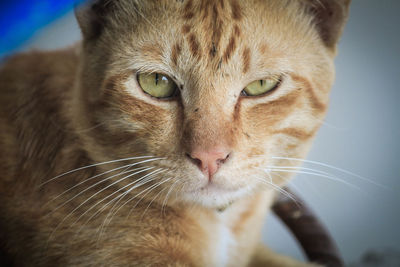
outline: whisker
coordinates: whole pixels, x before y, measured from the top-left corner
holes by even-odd
[[[105,190],[119,182],[139,173],[145,171],[146,171],[151,169],[155,167],[149,167],[149,168],[142,170],[126,176],[112,183],[106,187],[100,190],[87,199],[70,212],[67,216],[63,218],[63,219],[56,227],[50,235],[49,240],[50,240],[53,235],[56,231],[62,224],[65,221],[77,210],[81,207],[91,199]],[[76,197],[75,195],[74,199]],[[71,201],[70,199],[69,201]]]
[[[184,182],[181,182],[181,186],[180,189],[175,191],[175,199],[178,199],[178,193],[183,191],[186,185]]]
[[[318,196],[320,199],[324,199],[323,198],[320,193],[308,179],[304,179],[304,182],[307,183],[307,184],[312,191],[313,194]],[[279,177],[283,180],[287,180],[288,183],[290,187],[291,187],[297,191],[301,193],[299,186],[297,186],[291,181],[286,179],[286,178],[279,174],[275,172],[273,174]]]
[[[80,228],[77,232],[76,235],[80,232],[82,231],[86,224],[88,224],[90,220],[96,216],[98,214],[105,210],[112,202],[117,201],[117,203],[111,208],[110,212],[113,212],[112,211],[115,206],[126,194],[126,192],[123,192],[117,196],[109,201],[87,219]],[[145,176],[144,176],[139,179],[134,181],[123,187],[119,189],[113,193],[107,196],[99,201],[91,207],[78,217],[78,219],[74,221],[71,227],[74,225],[91,210],[101,203],[102,202],[111,197],[117,193],[132,185],[134,185],[131,187],[137,187],[136,183],[140,182],[140,180],[144,180]],[[152,172],[153,175],[156,174],[156,171],[162,170],[160,169],[157,170]],[[105,222],[110,214],[110,213],[109,213],[105,219]],[[151,181],[151,179],[147,181],[147,182]],[[102,226],[105,223],[103,222]]]
[[[112,179],[113,178],[120,175],[122,173],[119,173],[106,178],[88,187],[77,194],[73,197],[68,200],[62,204],[61,204],[49,213],[49,215],[51,214],[60,208],[64,206],[73,200],[87,191],[95,187],[100,184]],[[153,167],[140,167],[136,169],[127,172],[134,172],[134,173],[124,177],[111,184],[98,192],[99,193],[103,191],[113,185],[123,180],[139,173],[144,172],[148,170],[155,168]],[[93,197],[97,194],[96,192],[96,194],[91,197]],[[90,200],[91,198],[87,199]],[[87,201],[83,202],[86,203],[86,202]]]
[[[321,174],[323,176],[320,176],[325,178],[328,176],[332,178],[329,180],[336,179],[343,183],[347,184],[347,183],[351,186],[352,185],[352,187],[356,187],[357,189],[358,190],[363,191],[358,187],[356,186],[351,184],[351,183],[345,182],[345,180],[338,177],[331,173],[315,169],[301,166],[268,166],[267,168],[272,169],[270,168],[277,170],[294,170],[295,172],[296,173],[303,174],[300,172],[305,171],[310,171],[316,174],[313,176],[317,176],[317,174]],[[281,176],[276,173],[275,174],[282,178],[282,176]],[[304,181],[309,182],[306,178]],[[294,186],[293,182],[292,184],[291,182],[291,186]],[[302,172],[306,174],[308,173],[304,172]],[[310,186],[312,188],[313,188],[311,184]],[[316,191],[315,189],[312,191]]]
[[[104,221],[105,222],[107,221],[108,217],[112,216],[111,217],[108,222],[107,225],[110,223],[117,212],[130,201],[135,198],[139,195],[143,193],[146,189],[137,194],[127,201],[117,208],[118,203],[128,194],[133,190],[145,184],[154,180],[152,177],[156,175],[165,171],[165,169],[159,169],[157,170],[152,172],[140,178],[139,179],[144,181],[140,183],[135,185],[130,188],[125,192],[123,194],[120,199],[116,202],[110,210]],[[147,178],[147,179],[144,178],[148,177]]]
[[[161,169],[157,169],[157,170],[150,172],[152,173],[147,174],[136,180],[118,189],[118,190],[102,199],[92,206],[92,207],[87,210],[82,214],[80,216],[71,226],[72,226],[76,223],[85,215],[91,210],[102,202],[119,192],[130,186],[132,186],[133,187],[129,188],[127,192],[124,192],[120,194],[120,195],[108,202],[99,210],[88,219],[87,222],[107,207],[110,203],[114,201],[114,199],[118,198],[122,199],[129,191],[130,190],[132,190],[143,184],[136,184],[143,180],[147,177],[151,177],[151,176],[161,172],[163,170]],[[144,182],[146,183],[150,181],[152,181],[151,180]]]
[[[361,192],[365,193],[361,188],[344,180],[333,176],[325,175],[317,173],[304,171],[287,170],[277,169],[269,169],[273,172],[280,172],[293,173],[306,174],[323,178],[326,178],[333,181],[340,182],[349,186]]]
[[[110,170],[96,175],[88,178],[73,186],[68,189],[67,190],[48,201],[45,205],[49,204],[50,203],[69,192],[75,188],[89,181],[101,176],[118,170],[123,168],[127,168],[125,170],[113,176],[109,177],[110,178],[126,173],[131,172],[126,170],[133,166],[131,165],[133,164],[129,164],[127,165],[126,165],[116,168]],[[147,167],[139,167],[132,170],[133,171],[145,168]]]
[[[323,119],[323,120],[315,118],[318,121],[323,124],[323,125],[335,130],[340,131],[347,131],[348,129],[349,128],[340,127],[332,124]]]
[[[118,199],[122,196],[123,196],[125,192],[123,192],[117,196],[113,198],[105,204],[98,210],[93,214],[84,222],[76,233],[75,236],[77,236],[90,221],[93,218],[98,214],[99,214],[107,208],[110,204]],[[82,214],[72,223],[70,227],[72,227],[91,210],[105,200],[109,198],[116,193],[120,191],[120,190],[117,191],[104,198],[100,201],[98,202]]]
[[[153,189],[158,186],[163,184],[168,181],[172,179],[173,178],[168,178],[170,179],[167,179],[156,184],[151,186],[151,187],[147,189],[142,191],[140,194],[141,194],[147,191],[147,193],[142,196],[130,210],[127,217],[128,219],[130,215],[134,209],[146,195],[150,193],[152,190]],[[158,194],[162,192],[162,191],[166,189],[165,188],[158,193]],[[136,198],[139,194],[134,197]],[[149,191],[148,190],[149,190],[151,191]]]
[[[150,202],[144,211],[141,217],[141,221],[142,220],[145,214],[151,205],[154,201],[161,193],[167,189],[169,188],[167,187],[163,188],[165,189],[160,190]],[[128,213],[130,214],[133,209],[130,209],[132,210]],[[173,178],[170,178],[167,180],[171,180]],[[128,216],[129,218],[129,215]]]
[[[274,157],[274,156],[270,158],[278,159],[296,161],[303,162],[317,165],[332,169],[358,178],[364,181],[375,185],[387,190],[391,190],[388,187],[374,181],[370,179],[357,174],[346,170],[341,168],[336,167],[328,164],[316,161],[303,159],[298,158],[284,157]]]
[[[169,195],[172,191],[174,186],[175,186],[178,181],[179,183],[179,180],[176,180],[170,187],[170,188],[167,193],[165,198],[164,199],[164,200],[161,207],[161,213],[164,214],[164,217],[165,215],[165,209]],[[163,212],[164,210],[164,213]]]
[[[315,172],[316,173],[325,174],[323,175],[333,176],[333,174],[320,170],[315,169],[311,168],[309,168],[301,166],[268,166],[265,168],[272,169],[288,169],[288,170],[292,169],[302,171],[302,170]]]
[[[149,158],[153,158],[153,160],[158,160],[163,159],[165,158],[154,158],[154,156],[140,156],[138,157],[132,157],[128,158],[120,159],[109,161],[93,164],[77,168],[66,172],[56,176],[52,178],[47,181],[42,183],[38,186],[39,188],[46,184],[51,182],[66,175],[79,171],[89,168],[102,165],[114,163],[124,161],[139,159]]]
[[[170,177],[168,180],[162,181],[151,186],[139,193],[141,194],[145,192],[145,191],[149,191],[147,193],[143,195],[135,205],[135,208],[141,200],[152,191],[159,186],[171,179]],[[114,214],[107,223],[106,223],[108,216],[105,218],[103,222],[98,231],[98,238],[97,242],[99,242],[103,233],[104,233],[106,228],[111,222],[114,217]],[[129,217],[129,215],[133,209],[132,208],[128,215]],[[146,207],[146,209],[145,212],[147,209]]]
[[[292,200],[297,204],[295,205],[299,205],[298,202],[293,194],[290,193],[285,190],[277,185],[276,186],[273,182],[269,182],[265,180],[258,177],[254,177],[265,185],[268,186],[272,186],[273,189],[286,196]],[[266,170],[266,173],[270,178],[272,181],[272,178],[268,172]]]
[[[102,234],[111,222],[114,217],[118,212],[121,208],[131,201],[136,198],[140,195],[147,191],[147,193],[140,198],[134,206],[135,207],[131,208],[127,216],[127,220],[133,210],[139,203],[144,197],[157,187],[170,180],[171,178],[168,179],[160,182],[159,182],[143,190],[131,198],[122,205],[112,214],[113,209],[122,198],[119,199],[119,200],[113,207],[110,211],[107,216],[104,220],[98,231],[99,232],[98,243],[100,239]],[[107,220],[110,215],[111,214],[111,218],[110,218],[107,223]],[[164,191],[162,190],[155,196],[158,196],[160,192]],[[153,179],[148,181],[148,182],[153,180],[155,179]],[[154,197],[153,200],[155,199]]]

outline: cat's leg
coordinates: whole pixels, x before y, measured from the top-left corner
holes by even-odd
[[[249,265],[251,267],[283,267],[281,266],[290,267],[316,267],[321,265],[314,264],[301,262],[286,256],[278,254],[272,251],[263,245],[259,244],[253,256]]]

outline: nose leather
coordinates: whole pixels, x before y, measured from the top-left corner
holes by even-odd
[[[196,148],[190,153],[188,153],[188,156],[194,164],[198,166],[198,167],[205,175],[209,177],[209,180],[213,180],[211,179],[221,166],[221,165],[225,163],[228,158],[230,154],[230,150],[226,148],[222,147],[216,147],[208,150],[205,150],[200,148]]]

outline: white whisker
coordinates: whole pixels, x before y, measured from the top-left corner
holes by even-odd
[[[105,204],[93,214],[84,222],[76,233],[75,235],[78,235],[89,222],[98,214],[99,214],[107,208],[110,204],[118,199],[122,196],[123,196],[125,192],[123,192],[117,196],[113,198]],[[71,227],[72,227],[79,221],[91,210],[105,200],[109,198],[113,195],[122,190],[119,190],[111,194],[95,204],[78,217],[70,226]]]
[[[147,191],[147,193],[142,196],[137,202],[135,205],[135,208],[141,200],[152,191],[159,186],[171,179],[170,177],[169,179],[159,182],[155,184],[140,192],[140,194],[141,194]],[[112,216],[108,222],[106,222],[108,217],[108,215],[104,220],[98,231],[99,235],[98,236],[98,242],[100,241],[102,234],[111,222],[114,216]],[[130,214],[133,209],[130,209],[132,210],[128,213]],[[138,196],[139,194],[135,195]],[[147,208],[146,209],[147,211]]]
[[[313,193],[313,194],[317,195],[321,200],[322,198],[322,197],[319,191],[314,187],[313,183],[309,183],[311,182],[307,179],[304,179],[304,182],[309,186]],[[294,183],[289,180],[287,181],[289,185],[289,186],[293,188],[297,191],[301,193],[301,191],[299,187],[294,184]],[[284,177],[279,174],[275,172],[275,173],[272,174],[275,175],[279,177],[284,180],[285,180],[285,177]]]
[[[170,179],[167,179],[156,184],[155,184],[148,188],[144,190],[135,196],[135,198],[141,194],[146,193],[144,192],[148,192],[142,196],[130,210],[130,211],[127,217],[129,217],[132,212],[134,209],[146,195],[150,193],[154,188],[159,186],[172,179],[173,178],[168,178]]]
[[[361,190],[361,188],[342,179],[332,176],[322,174],[318,173],[303,171],[290,170],[276,169],[269,169],[270,171],[275,172],[296,173],[301,174],[306,174],[323,178],[326,178],[330,180],[340,182],[349,186],[360,191],[361,192],[363,192],[363,190]]]
[[[370,179],[359,175],[341,168],[336,167],[328,164],[316,161],[303,159],[298,158],[284,157],[271,157],[271,158],[284,160],[295,161],[303,162],[317,165],[332,169],[358,178],[364,181],[375,185],[385,189],[387,190],[391,190],[389,188]]]
[[[274,184],[260,178],[255,178],[257,179],[265,186],[269,188],[271,188],[277,192],[281,194],[286,196],[291,199],[297,204],[298,203],[294,196],[285,190]]]
[[[290,169],[302,171],[304,170],[307,171],[311,171],[316,173],[325,174],[323,175],[333,176],[333,174],[320,170],[312,169],[314,168],[309,168],[301,166],[268,166],[265,168],[272,169],[283,169],[292,170]]]
[[[155,196],[150,202],[144,211],[141,217],[141,221],[142,220],[145,214],[151,205],[154,201],[161,193],[167,189],[169,188],[167,187],[164,188],[158,192]],[[133,209],[131,209],[131,212],[130,210],[129,214],[131,213]],[[171,178],[167,179],[169,180],[173,179]],[[128,216],[129,218],[129,215]]]
[[[129,171],[126,170],[133,166],[130,164],[127,165],[126,165],[116,168],[110,170],[96,175],[88,178],[71,187],[62,193],[58,195],[50,200],[44,205],[46,205],[64,195],[72,190],[77,187],[89,181],[101,176],[118,170],[123,168],[127,168],[125,170],[117,174],[107,178],[101,181],[105,181],[109,179],[110,178],[123,174],[131,172],[137,170],[142,169],[147,167],[139,167]]]
[[[295,198],[295,196],[285,190],[272,182],[272,179],[271,174],[267,171],[264,170],[265,172],[269,177],[271,181],[271,182],[269,182],[265,180],[258,177],[254,177],[265,185],[268,186],[272,186],[273,189],[286,196],[291,199],[298,205],[298,201]]]
[[[132,185],[132,187],[136,187],[138,186],[134,184],[136,184],[147,177],[148,177],[157,173],[157,170],[159,173],[161,169],[158,169],[130,183],[129,184],[124,186],[113,193],[107,196],[99,201],[91,207],[78,217],[78,219],[74,221],[71,227],[75,224],[84,216],[91,210],[102,202],[111,197],[117,193]],[[110,204],[118,199],[118,200],[117,204],[127,193],[126,192],[122,192],[122,193],[105,204],[96,212],[90,217],[85,222],[81,227],[78,232],[79,233],[88,222],[94,217],[101,212],[107,208]],[[111,212],[114,207],[114,205],[111,210]],[[129,190],[132,189],[131,187]],[[147,181],[148,182],[152,180]]]
[[[150,181],[151,181],[151,179],[147,179],[147,181],[145,182],[140,183],[141,181],[146,180],[146,178],[149,178],[158,173],[162,172],[162,169],[158,169],[149,173],[130,183],[118,189],[118,190],[104,198],[99,201],[80,216],[77,221],[92,209],[105,200],[109,198],[119,192],[124,190],[126,188],[132,186],[131,188],[130,188],[126,191],[120,194],[117,198],[119,198],[119,199],[115,205],[117,205],[122,198],[126,195],[132,190]],[[113,201],[109,201],[98,211],[89,218],[90,219],[92,218],[107,207]],[[112,208],[110,212],[111,212],[113,208]]]
[[[119,173],[106,178],[88,187],[77,194],[73,197],[68,200],[62,204],[61,204],[54,209],[48,214],[51,214],[60,208],[64,206],[73,200],[87,191],[95,187],[100,184],[112,179],[113,178],[120,175],[120,173]],[[155,168],[153,167],[140,167],[134,170],[128,171],[128,173],[130,172],[134,172],[134,173],[124,177],[111,184],[98,192],[99,193],[103,191],[113,185],[123,180],[139,173],[144,172],[148,170]],[[98,194],[96,192],[96,194],[91,197],[93,197]],[[90,200],[91,199],[90,197],[87,201]],[[86,203],[86,200],[85,202],[83,203]]]
[[[133,157],[121,159],[114,160],[98,163],[85,166],[74,169],[61,174],[54,177],[43,183],[39,185],[39,188],[48,183],[64,176],[75,172],[89,168],[107,164],[109,164],[124,161],[139,159],[149,158],[153,158],[153,160],[158,160],[163,159],[165,158],[154,158],[154,156],[141,156],[137,157]]]
[[[164,200],[161,207],[161,213],[164,214],[164,217],[165,215],[165,206],[166,208],[168,198],[170,193],[172,192],[173,188],[179,180],[176,180],[170,187],[170,188],[167,193],[165,198],[164,199]],[[164,213],[163,212],[164,210]]]
[[[112,217],[108,221],[107,225],[110,223],[117,212],[130,201],[145,191],[146,190],[144,190],[137,194],[127,201],[117,208],[118,203],[128,194],[133,190],[145,184],[154,180],[152,177],[156,175],[165,171],[165,169],[158,169],[140,178],[136,183],[140,181],[142,181],[141,183],[133,185],[131,188],[129,188],[113,206],[110,210],[104,221],[105,223],[110,216]]]
[[[126,176],[114,182],[102,189],[97,192],[91,196],[75,208],[65,217],[63,219],[56,227],[50,235],[49,239],[51,239],[52,236],[62,223],[68,219],[72,214],[86,203],[91,199],[97,195],[104,191],[110,187],[120,182],[121,181],[126,179],[141,172],[149,170],[155,167],[149,167],[149,168],[142,170]],[[75,195],[74,199],[76,197]],[[70,199],[69,201],[71,201]]]

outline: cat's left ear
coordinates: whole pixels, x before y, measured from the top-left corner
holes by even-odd
[[[343,29],[348,17],[349,12],[349,8],[351,0],[302,0],[307,6],[307,10],[309,10],[314,18],[314,21],[320,34],[321,38],[327,47],[334,49],[342,33]]]
[[[82,32],[83,36],[85,40],[90,40],[94,39],[100,35],[106,26],[107,22],[107,18],[112,11],[114,7],[114,2],[111,0],[89,0],[84,3],[75,7],[75,15]]]

